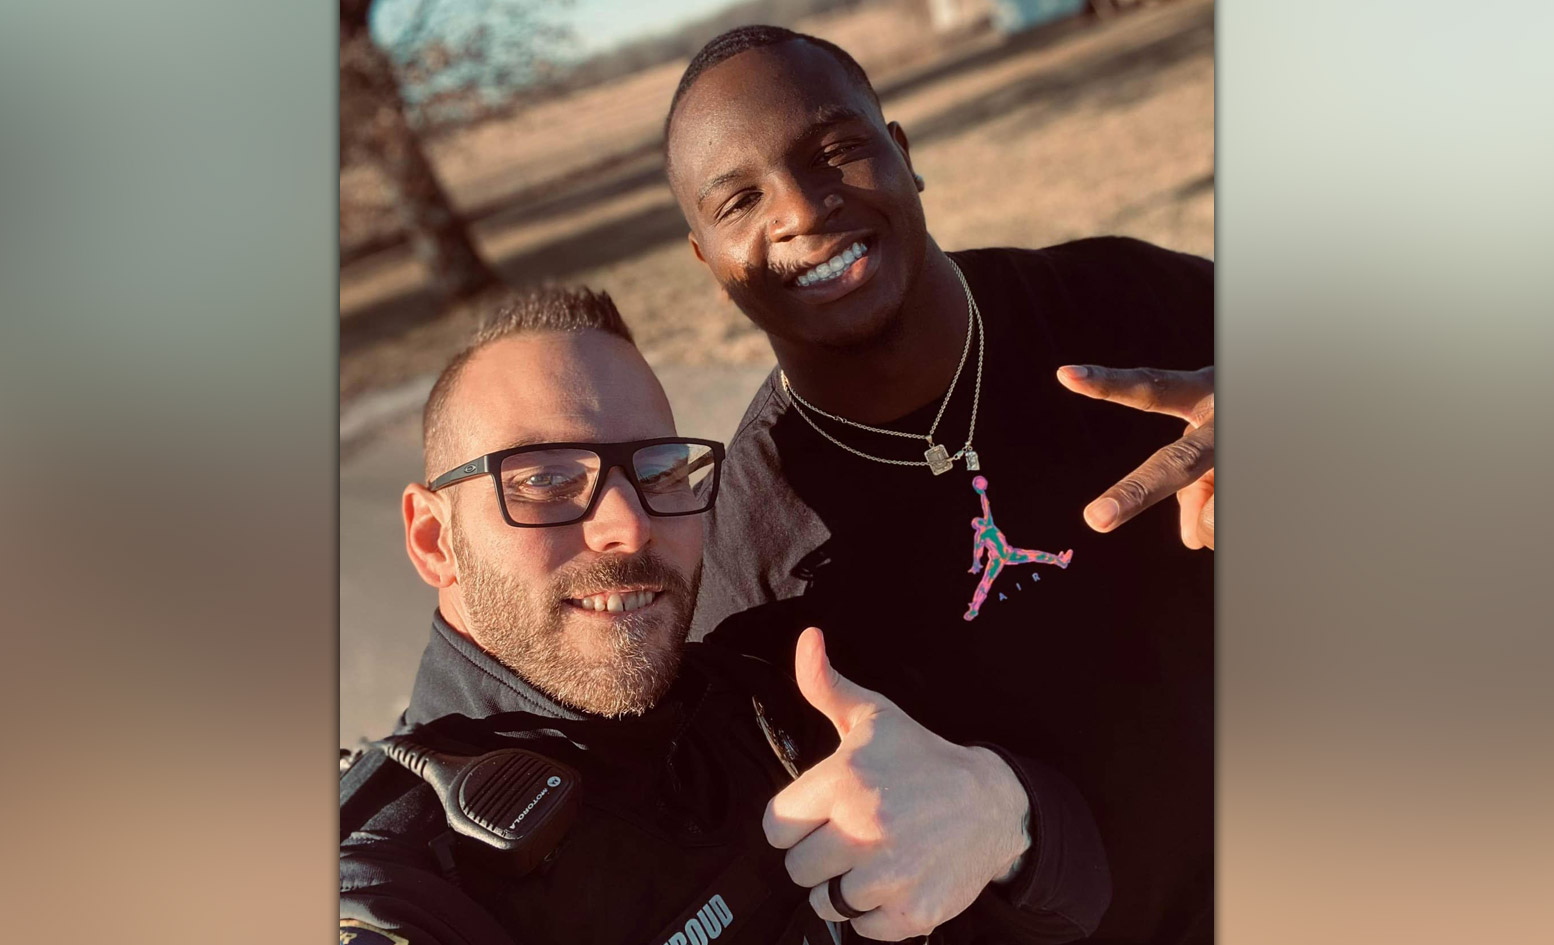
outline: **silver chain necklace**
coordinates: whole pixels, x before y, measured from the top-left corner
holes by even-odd
[[[968,472],[980,470],[979,458],[972,446],[979,404],[985,346],[985,332],[977,305],[965,277],[953,260],[949,261],[963,288],[968,307],[968,332],[959,365],[927,434],[914,434],[862,424],[825,411],[805,401],[793,388],[785,372],[778,370],[784,390],[793,398],[798,413],[821,435],[849,453],[880,463],[901,466],[928,467],[935,476],[950,471],[955,461],[964,458]],[[934,443],[933,436],[957,385],[969,354],[973,327],[978,339],[978,358],[970,423],[965,444],[951,456],[945,446]],[[875,433],[926,441],[929,445],[922,461],[895,460],[872,455],[848,445],[823,429],[802,408],[843,424]]]

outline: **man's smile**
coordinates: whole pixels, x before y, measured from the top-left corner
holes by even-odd
[[[783,280],[787,288],[805,302],[815,304],[830,302],[845,296],[866,283],[879,268],[879,240],[871,234],[862,234],[856,238],[834,244],[823,252],[806,259],[796,271]]]
[[[613,614],[630,613],[650,607],[662,592],[660,588],[651,587],[623,588],[606,590],[580,597],[566,598],[565,603],[576,609],[592,613]]]

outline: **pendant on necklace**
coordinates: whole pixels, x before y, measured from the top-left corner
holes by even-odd
[[[964,451],[964,458],[966,470],[975,472],[980,470],[979,459],[976,452],[968,446]]]
[[[933,445],[925,451],[924,456],[932,473],[937,476],[951,470],[953,463],[948,454],[946,447],[942,445]]]

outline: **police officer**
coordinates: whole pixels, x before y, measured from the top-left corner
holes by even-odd
[[[341,942],[354,945],[506,943],[704,945],[709,941],[824,945],[855,930],[821,924],[816,904],[887,930],[895,916],[852,908],[834,878],[809,889],[792,881],[795,864],[767,841],[777,828],[767,801],[804,768],[834,761],[839,735],[867,702],[871,725],[911,725],[886,716],[890,705],[830,672],[818,632],[801,641],[798,669],[803,696],[768,664],[685,640],[701,569],[701,514],[716,500],[722,445],[676,435],[668,402],[607,295],[551,289],[504,305],[439,377],[424,410],[426,483],[407,486],[402,503],[407,552],[421,577],[439,591],[439,606],[411,699],[394,736],[379,743],[343,773],[341,787]],[[997,882],[935,936],[944,940],[1063,941],[1077,937],[1061,887],[1043,893],[1051,909],[1028,905],[1035,870],[1028,835],[974,864]],[[1093,864],[1092,835],[1058,810],[1040,820],[1049,847],[1066,838],[1070,863]],[[990,793],[988,808],[1025,811],[1029,801]],[[858,836],[844,842],[866,848],[880,837]]]

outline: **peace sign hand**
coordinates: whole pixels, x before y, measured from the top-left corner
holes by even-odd
[[[1086,507],[1083,515],[1092,528],[1103,533],[1111,531],[1174,492],[1181,504],[1181,538],[1188,548],[1214,548],[1214,367],[1210,365],[1197,371],[1176,371],[1148,368],[1122,369],[1088,365],[1070,365],[1058,369],[1058,380],[1067,388],[1080,394],[1150,412],[1167,414],[1188,421],[1185,435],[1164,447]]]

